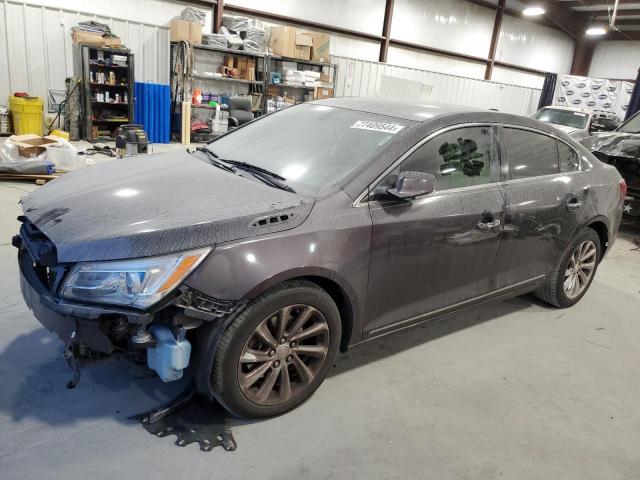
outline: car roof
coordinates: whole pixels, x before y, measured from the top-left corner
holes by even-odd
[[[308,103],[329,106],[398,118],[411,121],[422,122],[426,121],[433,117],[445,114],[470,112],[475,111],[490,111],[467,106],[456,105],[438,102],[428,101],[409,102],[386,100],[377,98],[359,97],[340,97],[313,101]]]
[[[435,129],[441,127],[452,125],[477,122],[484,123],[500,123],[536,129],[561,138],[570,142],[570,138],[550,124],[528,117],[486,109],[428,101],[411,103],[407,102],[384,100],[376,98],[358,97],[339,97],[319,100],[305,103],[304,105],[314,104],[335,107],[398,118],[425,126],[429,124]]]

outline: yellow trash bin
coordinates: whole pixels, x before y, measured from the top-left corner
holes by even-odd
[[[9,107],[12,113],[14,129],[15,135],[34,134],[42,137],[44,133],[43,122],[43,116],[44,100],[38,97],[21,97],[11,96],[9,99]]]

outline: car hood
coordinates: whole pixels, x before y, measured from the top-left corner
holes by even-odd
[[[619,157],[625,157],[640,160],[640,135],[620,132],[612,132],[597,135],[589,138],[582,143],[593,152],[598,152],[608,156]]]
[[[23,213],[55,244],[59,262],[110,260],[158,255],[216,244],[296,227],[304,221],[313,207],[314,199],[288,192],[224,171],[203,160],[203,153],[190,154],[182,150],[165,154],[116,160],[93,167],[88,167],[64,175],[26,196],[22,202]]]
[[[551,125],[563,132],[569,135],[575,134],[579,132],[583,132],[583,130],[574,128],[569,126],[551,123],[549,124]]]

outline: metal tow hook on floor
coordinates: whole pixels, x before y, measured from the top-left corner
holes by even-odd
[[[165,437],[172,434],[177,436],[175,444],[181,447],[198,442],[201,450],[207,452],[220,445],[227,451],[236,451],[237,445],[230,427],[226,421],[224,408],[214,400],[210,400],[206,397],[198,394],[193,383],[172,401],[165,406],[131,417],[132,419],[140,421],[147,432],[158,437]]]

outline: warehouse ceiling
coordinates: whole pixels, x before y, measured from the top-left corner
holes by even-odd
[[[612,0],[556,0],[556,2],[588,24],[595,24],[610,25],[614,15],[614,7],[616,2]],[[607,37],[610,39],[636,39],[640,38],[637,32],[640,32],[640,1],[636,0],[618,0],[618,5],[615,11],[615,19]]]

